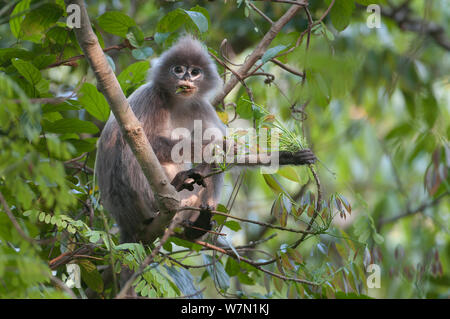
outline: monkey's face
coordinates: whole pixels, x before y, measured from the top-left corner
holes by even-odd
[[[193,97],[197,93],[200,84],[203,79],[203,71],[200,67],[192,65],[175,65],[170,68],[171,75],[175,81],[175,94],[182,97]]]

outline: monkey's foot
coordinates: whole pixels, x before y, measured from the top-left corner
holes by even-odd
[[[313,152],[309,149],[304,149],[294,153],[283,151],[285,152],[280,152],[280,157],[279,161],[281,165],[304,165],[313,164],[315,163],[317,159]]]
[[[204,176],[200,173],[194,168],[188,170],[179,172],[173,179],[171,183],[176,189],[179,192],[183,190],[184,189],[188,189],[189,191],[193,191],[194,189],[194,185],[197,184],[206,187],[206,184],[204,180]],[[192,179],[192,181],[188,180]]]
[[[191,240],[196,239],[202,236],[213,228],[213,224],[211,220],[213,207],[206,205],[200,205],[200,214],[194,222],[189,220],[187,220],[183,223],[185,228],[184,235],[186,238]]]

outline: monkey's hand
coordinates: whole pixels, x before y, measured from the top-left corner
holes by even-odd
[[[280,155],[279,161],[279,164],[284,165],[304,165],[313,164],[315,163],[317,159],[313,152],[309,149],[303,149],[294,153],[287,151],[282,151],[278,154]]]
[[[195,168],[179,172],[173,179],[171,183],[176,189],[179,192],[185,189],[192,191],[194,190],[194,185],[197,184],[206,187],[206,184],[204,180],[204,176]]]

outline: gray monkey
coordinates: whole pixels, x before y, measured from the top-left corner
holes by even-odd
[[[188,177],[199,178],[210,170],[212,165],[201,164],[193,169],[191,163],[173,163],[171,156],[172,147],[181,140],[172,138],[172,132],[179,127],[193,132],[195,119],[201,121],[202,129],[217,128],[220,136],[214,136],[215,141],[221,139],[225,133],[225,126],[218,117],[210,101],[223,86],[215,65],[204,46],[197,40],[188,35],[180,39],[167,51],[154,61],[150,73],[150,81],[135,91],[128,100],[135,114],[140,121],[152,147],[166,174],[180,193],[181,206],[215,207],[220,198],[221,189],[223,184],[223,174],[217,174],[196,183],[183,183]],[[121,242],[146,241],[138,235],[144,224],[150,223],[157,213],[157,206],[151,189],[137,161],[122,135],[116,119],[111,115],[102,132],[98,144],[96,171],[103,206],[113,215],[120,229]],[[209,218],[199,219],[198,217],[203,211],[182,211],[183,219],[200,228],[209,229]],[[199,238],[204,232],[187,227],[184,235],[190,239]]]
[[[181,219],[186,221],[184,235],[188,239],[194,239],[202,236],[211,226],[209,209],[216,206],[219,200],[223,183],[223,173],[213,175],[207,178],[201,178],[215,169],[214,164],[202,163],[194,167],[188,162],[174,162],[172,149],[182,140],[188,140],[194,151],[196,142],[203,148],[212,143],[221,144],[225,135],[225,126],[218,117],[210,102],[222,87],[222,82],[218,74],[215,64],[202,44],[190,36],[185,36],[180,39],[157,59],[150,72],[150,81],[135,91],[128,99],[135,114],[140,121],[152,147],[166,174],[180,194],[181,206],[201,207],[201,211],[180,211]],[[120,229],[121,242],[147,242],[140,234],[144,226],[152,221],[158,210],[153,193],[137,161],[122,135],[116,120],[112,114],[105,126],[99,139],[96,166],[96,171],[103,206],[113,215]],[[280,165],[290,164],[299,165],[315,163],[316,158],[310,150],[302,150],[296,153],[280,152]],[[201,121],[203,131],[214,129],[215,134],[208,140],[193,141],[194,121]],[[189,134],[173,138],[172,132],[182,127]],[[195,182],[185,182],[190,179]]]

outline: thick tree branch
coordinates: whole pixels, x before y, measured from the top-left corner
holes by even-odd
[[[215,106],[219,105],[223,100],[240,81],[240,79],[245,78],[250,70],[255,64],[264,54],[268,48],[272,41],[276,36],[282,29],[297,13],[300,10],[306,5],[304,1],[301,1],[292,5],[280,19],[273,23],[271,27],[260,42],[252,53],[247,57],[245,61],[242,65],[224,86],[223,91],[216,96],[212,104]]]
[[[152,189],[156,196],[160,213],[145,230],[142,237],[148,242],[152,242],[159,237],[170,222],[176,212],[179,205],[179,195],[168,180],[153,150],[148,141],[141,124],[134,114],[112,70],[107,61],[103,51],[100,46],[97,38],[92,29],[85,5],[83,0],[65,0],[66,4],[75,4],[80,7],[81,19],[81,27],[74,29],[77,40],[85,55],[96,77],[99,90],[104,94],[127,142],[140,165]]]

